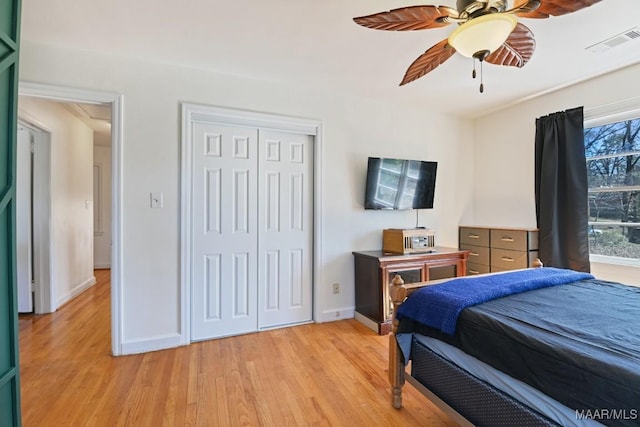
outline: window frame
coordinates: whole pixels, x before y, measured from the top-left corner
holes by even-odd
[[[400,172],[384,166],[385,160],[395,160],[393,159],[382,159],[381,165],[376,178],[376,192],[374,196],[375,201],[390,208],[397,206],[405,206],[400,203],[404,195],[408,195],[413,198],[415,191],[415,187],[419,181],[419,176],[411,176],[409,172],[411,165],[411,161],[403,161]],[[398,177],[398,183],[396,187],[391,187],[382,183],[383,174],[394,175]],[[392,203],[379,197],[379,192],[382,187],[394,193],[394,199]],[[409,192],[405,191],[412,184],[414,184],[414,192]]]
[[[600,126],[632,119],[640,119],[640,97],[637,97],[601,106],[588,109],[584,108],[584,129]],[[593,254],[590,251],[590,261],[600,263],[615,265],[633,266],[640,267],[640,259]],[[589,221],[589,226],[595,223]]]

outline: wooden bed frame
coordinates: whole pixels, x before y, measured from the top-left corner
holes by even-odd
[[[392,322],[392,329],[389,335],[389,379],[392,390],[392,404],[394,408],[399,409],[402,407],[402,388],[405,382],[405,379],[430,400],[440,409],[457,423],[462,426],[475,426],[469,421],[448,403],[442,399],[409,374],[405,369],[401,350],[395,338],[397,333],[400,321],[396,319],[396,314],[399,307],[405,300],[410,292],[418,289],[426,284],[410,284],[406,285],[400,275],[396,275],[393,280],[390,286],[389,293],[393,305]],[[543,266],[542,262],[537,258],[533,264],[533,268],[538,268]],[[436,282],[442,282],[446,280],[440,280]],[[428,284],[435,284],[434,281]]]

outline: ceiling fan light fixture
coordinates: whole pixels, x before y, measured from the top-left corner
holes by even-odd
[[[494,52],[504,43],[514,29],[517,24],[517,18],[511,14],[503,13],[492,13],[472,19],[462,24],[452,32],[448,39],[448,43],[459,53],[467,57],[472,58],[478,53],[484,51]]]

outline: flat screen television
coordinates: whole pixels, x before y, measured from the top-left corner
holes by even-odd
[[[433,207],[437,166],[437,162],[386,158],[369,157],[367,172],[365,198],[365,209],[429,209]]]

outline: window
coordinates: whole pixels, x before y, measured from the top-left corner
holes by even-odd
[[[599,261],[620,262],[640,264],[640,111],[635,116],[616,121],[593,123],[585,122],[585,151],[587,159],[589,210],[589,227],[588,232],[591,256]]]

